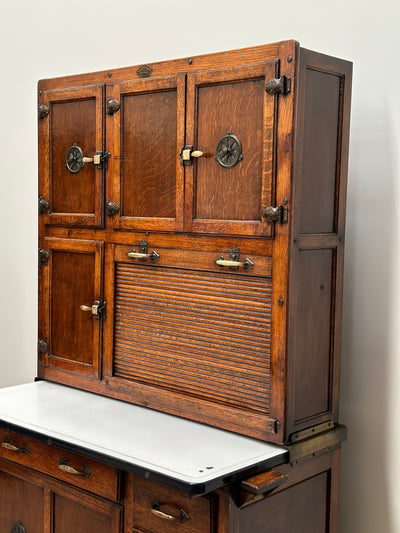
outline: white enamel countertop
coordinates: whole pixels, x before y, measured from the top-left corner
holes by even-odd
[[[270,461],[272,466],[284,461],[284,457],[287,452],[285,448],[181,418],[65,386],[44,381],[0,389],[0,421],[15,425],[25,429],[113,459],[188,484],[202,484],[225,478],[233,473]]]

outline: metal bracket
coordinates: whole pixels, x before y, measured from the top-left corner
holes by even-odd
[[[276,207],[270,206],[263,208],[262,215],[268,223],[276,222],[280,224],[287,223],[288,219],[288,207],[285,205],[280,205]]]
[[[347,428],[342,425],[337,425],[332,429],[323,432],[316,436],[310,437],[290,445],[287,448],[289,452],[289,460],[291,465],[295,465],[301,462],[316,456],[324,454],[340,446],[347,436]]]
[[[266,92],[271,95],[278,94],[286,95],[290,93],[291,89],[291,78],[283,75],[279,78],[273,78],[267,81],[265,88]]]

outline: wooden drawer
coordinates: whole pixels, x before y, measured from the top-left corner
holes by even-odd
[[[113,500],[119,500],[119,473],[117,469],[55,447],[4,429],[0,427],[0,457],[31,468],[35,470],[53,477],[106,498]]]
[[[214,527],[213,498],[208,496],[191,499],[186,495],[179,491],[158,483],[134,476],[133,493],[133,530],[155,533],[214,533]]]

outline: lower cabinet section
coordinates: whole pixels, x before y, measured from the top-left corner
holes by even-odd
[[[255,472],[252,477],[236,475],[234,480],[210,494],[192,497],[187,493],[151,479],[152,473],[148,472],[145,477],[117,470],[92,459],[90,461],[76,454],[68,455],[67,465],[89,465],[86,470],[94,473],[93,483],[81,487],[84,468],[61,469],[52,467],[52,461],[67,452],[61,449],[9,431],[2,436],[0,450],[0,533],[300,533],[337,533],[339,470],[340,448],[307,452],[301,458],[292,454],[292,463],[281,464],[270,471],[259,474]],[[103,479],[104,483],[94,483],[96,471],[99,481]]]
[[[6,461],[0,460],[0,533],[120,533],[122,529],[122,506],[85,492],[24,467]]]

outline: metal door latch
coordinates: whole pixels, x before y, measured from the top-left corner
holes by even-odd
[[[183,147],[182,147],[179,156],[180,154],[181,160],[181,164],[184,166],[191,166],[192,164],[192,158],[198,158],[204,155],[202,151],[198,150],[193,151],[193,146],[191,145],[187,145]]]
[[[84,167],[86,163],[94,163],[96,169],[103,169],[103,163],[111,156],[110,152],[97,151],[93,157],[85,157],[81,148],[75,142],[68,150],[66,156],[65,165],[70,172],[75,174],[81,171]]]
[[[92,305],[93,306],[80,305],[80,309],[83,311],[87,312],[91,312],[95,319],[100,319],[104,314],[106,307],[106,302],[104,302],[102,306],[99,301],[94,301]]]

